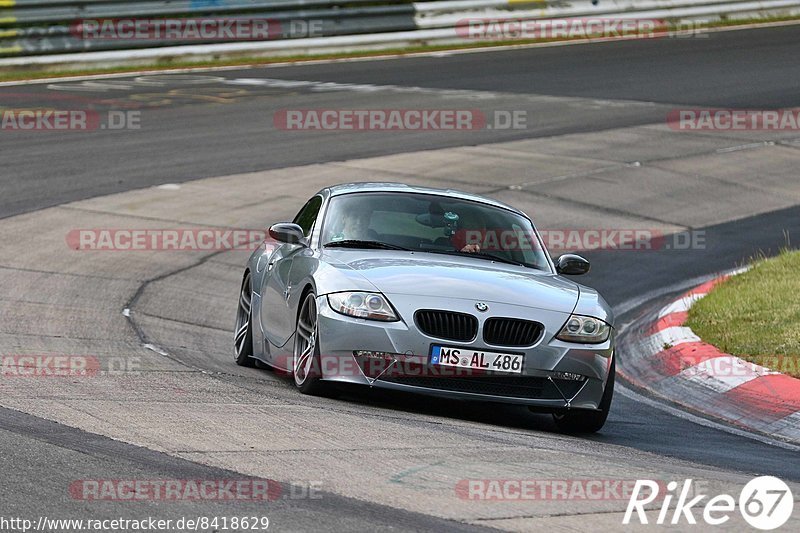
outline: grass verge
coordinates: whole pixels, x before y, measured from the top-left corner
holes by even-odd
[[[718,286],[705,297],[694,304],[690,310],[688,325],[704,341],[712,344],[724,352],[780,372],[800,377],[800,275],[800,251],[785,251],[775,258],[756,260],[749,271],[731,278]]]

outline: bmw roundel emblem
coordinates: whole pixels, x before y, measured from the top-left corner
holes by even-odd
[[[489,307],[486,303],[482,302],[479,302],[475,304],[476,309],[480,312],[484,312],[488,311]]]

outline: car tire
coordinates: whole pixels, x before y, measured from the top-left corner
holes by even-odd
[[[316,396],[325,395],[328,388],[322,380],[319,345],[318,318],[316,302],[316,296],[313,291],[309,291],[305,296],[299,309],[294,342],[292,372],[296,387],[301,393]]]
[[[255,366],[255,360],[253,356],[252,308],[252,292],[250,271],[247,271],[244,276],[240,291],[239,301],[237,309],[236,322],[234,333],[234,359],[237,365],[247,367],[251,367]]]
[[[594,411],[574,410],[569,410],[557,413],[553,413],[553,418],[559,430],[566,433],[594,433],[600,430],[604,425],[608,416],[613,397],[615,378],[615,359],[613,357],[608,379],[598,410]]]

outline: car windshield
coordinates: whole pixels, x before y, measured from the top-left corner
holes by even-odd
[[[325,247],[410,250],[420,252],[460,255],[469,255],[477,259],[491,260],[549,271],[549,263],[538,236],[529,220],[525,217],[505,209],[478,202],[443,196],[415,193],[385,192],[365,193],[338,195],[331,199],[323,225],[321,241]]]

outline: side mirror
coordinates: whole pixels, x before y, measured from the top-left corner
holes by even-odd
[[[588,260],[576,254],[564,254],[559,257],[556,262],[556,269],[559,274],[566,275],[580,275],[588,273],[590,270],[590,264]]]
[[[271,226],[268,231],[270,237],[282,243],[297,244],[303,244],[305,238],[303,230],[299,225],[292,223],[278,223]]]

